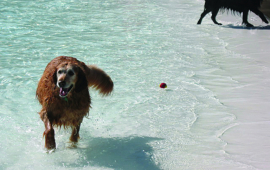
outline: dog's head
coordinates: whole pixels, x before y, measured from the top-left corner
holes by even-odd
[[[70,63],[61,63],[57,68],[55,75],[56,79],[56,84],[58,88],[59,86],[59,96],[63,98],[67,97],[74,89],[75,92],[79,92],[83,89],[87,87],[87,81],[85,76],[84,73],[80,67],[74,64]]]

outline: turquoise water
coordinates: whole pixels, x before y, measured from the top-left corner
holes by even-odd
[[[133,170],[140,169],[156,170],[161,169],[230,169],[253,168],[249,163],[241,162],[223,149],[228,143],[220,138],[226,130],[235,125],[237,121],[232,109],[221,101],[216,94],[217,90],[234,88],[240,84],[225,70],[235,61],[243,62],[244,56],[227,48],[229,41],[240,32],[249,32],[236,24],[236,29],[216,26],[206,17],[201,26],[195,25],[203,8],[203,1],[124,0],[92,1],[86,0],[74,1],[70,0],[16,1],[1,1],[0,3],[1,16],[0,49],[0,123],[1,134],[0,149],[0,163],[1,169],[125,169]],[[106,71],[111,76],[116,86],[111,96],[103,97],[93,90],[89,89],[93,102],[89,117],[84,119],[81,129],[81,139],[77,148],[71,148],[68,142],[70,130],[56,129],[57,150],[52,153],[46,153],[42,136],[45,127],[37,114],[41,108],[35,97],[35,91],[39,80],[48,62],[54,58],[61,55],[72,56],[88,64],[94,64]],[[168,89],[159,89],[160,82],[167,82]]]

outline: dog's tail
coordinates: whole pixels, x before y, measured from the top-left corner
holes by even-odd
[[[86,67],[88,67],[86,71],[87,80],[88,82],[88,86],[93,88],[97,90],[99,90],[100,94],[105,95],[109,95],[113,90],[113,88],[114,84],[109,75],[108,75],[101,69],[93,65],[89,65]]]

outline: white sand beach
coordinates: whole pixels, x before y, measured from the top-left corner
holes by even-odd
[[[232,112],[236,117],[236,121],[235,126],[225,131],[221,138],[222,139],[227,142],[227,144],[224,149],[227,153],[231,155],[241,162],[248,163],[255,169],[269,169],[270,165],[270,135],[269,131],[270,127],[270,31],[270,26],[260,26],[253,29],[243,29],[245,28],[231,26],[231,35],[228,36],[227,32],[228,30],[219,34],[221,38],[227,43],[227,49],[234,53],[240,54],[238,58],[230,58],[223,67],[226,72],[225,74],[230,74],[235,84],[231,87],[224,87],[224,89],[217,91],[218,97],[224,104],[232,108]],[[251,12],[250,19],[258,25],[262,24],[261,23],[260,19],[255,17]],[[220,17],[221,19],[233,21],[235,16],[226,15]]]

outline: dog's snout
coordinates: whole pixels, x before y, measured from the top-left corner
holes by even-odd
[[[67,84],[66,83],[65,81],[61,81],[57,84],[61,87],[63,87]]]

